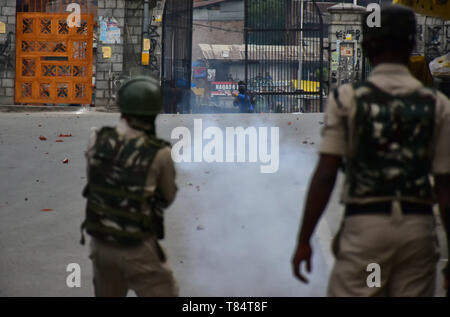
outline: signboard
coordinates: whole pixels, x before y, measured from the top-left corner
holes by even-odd
[[[111,58],[111,47],[103,46],[105,47],[102,47],[103,58],[107,59]]]
[[[341,57],[353,57],[353,46],[347,46],[341,45],[340,49],[340,53]]]
[[[142,52],[141,59],[142,66],[143,65],[149,65],[150,61],[149,54],[149,52]]]
[[[6,27],[5,23],[4,23],[0,21],[0,34],[2,34],[6,33]]]
[[[445,20],[450,20],[450,1],[444,0],[418,0],[414,1],[408,0],[394,0],[393,3],[405,5],[410,7],[417,13],[428,16],[435,16],[440,17]]]
[[[150,51],[151,45],[150,39],[146,38],[143,41],[143,51]]]
[[[214,81],[216,76],[216,69],[208,69],[208,73],[207,77],[208,81]]]
[[[158,15],[153,15],[152,20],[152,22],[159,23],[163,22],[162,21],[162,15],[160,14]]]
[[[207,68],[205,67],[193,67],[193,78],[203,78],[207,77]]]
[[[238,82],[211,82],[211,95],[212,97],[217,96],[233,96],[233,94],[237,94],[238,92]]]

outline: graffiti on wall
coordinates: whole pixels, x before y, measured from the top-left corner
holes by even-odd
[[[349,35],[351,35],[355,40],[359,42],[361,37],[361,30],[357,29],[356,30],[352,29],[348,30],[342,30],[336,31],[336,36],[337,40],[345,40],[345,38]]]
[[[433,27],[427,27],[428,33],[428,35],[425,44],[425,53],[426,55],[430,60],[435,58],[441,55],[441,33],[442,27],[440,26],[435,26]]]
[[[356,41],[344,41],[342,42],[338,40],[337,43],[338,65],[337,79],[339,85],[351,82],[358,80],[358,76],[356,60],[357,51],[356,48]],[[358,62],[359,65],[359,59]]]

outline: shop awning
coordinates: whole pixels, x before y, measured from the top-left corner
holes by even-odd
[[[439,17],[445,20],[450,20],[450,0],[394,0],[393,3],[405,5],[410,7],[416,12],[423,15]]]

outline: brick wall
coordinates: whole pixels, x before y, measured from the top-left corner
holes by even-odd
[[[5,104],[9,105],[14,104],[14,92],[15,70],[15,50],[16,12],[16,0],[0,0],[0,21],[6,24],[6,34],[0,34],[0,43],[3,44],[6,40],[9,32],[13,32],[11,48],[7,53],[10,57],[10,61],[13,67],[3,64],[4,58],[0,57],[0,104]]]
[[[97,39],[98,37],[96,68],[96,99],[95,103],[99,110],[115,110],[114,93],[110,88],[110,82],[114,76],[121,76],[123,69],[124,39],[125,9],[125,0],[98,0],[98,17],[107,18],[114,18],[117,22],[120,29],[120,44],[107,44],[100,42],[100,27],[98,30]],[[102,47],[105,46],[111,47],[111,58],[107,59],[103,58]]]
[[[151,76],[159,77],[160,75],[151,70],[149,66],[142,66],[141,60],[142,46],[142,33],[143,17],[144,13],[143,8],[143,1],[139,0],[130,0],[126,1],[125,22],[125,33],[124,62],[124,69],[125,75],[132,78],[140,75]]]
[[[113,16],[118,23],[121,33],[121,39],[120,44],[105,44],[100,41],[100,34],[97,34],[99,40],[97,51],[96,74],[96,106],[100,110],[114,111],[118,109],[115,103],[115,94],[117,89],[111,90],[110,85],[112,77],[119,78],[121,82],[140,75],[155,75],[149,67],[143,67],[141,63],[142,39],[143,7],[143,1],[139,0],[98,0],[98,17],[109,18]],[[110,46],[112,50],[112,54],[111,59],[103,59],[102,46]]]

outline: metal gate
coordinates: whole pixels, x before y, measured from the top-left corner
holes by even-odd
[[[193,0],[166,0],[163,18],[163,25],[162,82],[163,95],[165,108],[165,113],[190,113],[190,108],[191,75],[192,55],[192,32],[193,4]]]
[[[15,96],[15,103],[46,104],[90,104],[92,99],[92,69],[93,47],[93,14],[82,14],[80,26],[69,27],[67,19],[70,13],[21,12],[17,12],[16,71]],[[44,5],[41,9],[45,9]]]
[[[253,98],[256,112],[272,112],[281,113],[304,112],[317,112],[323,110],[323,88],[325,63],[328,59],[324,54],[324,26],[322,16],[318,6],[314,0],[245,0],[245,81],[247,85],[247,91]]]

